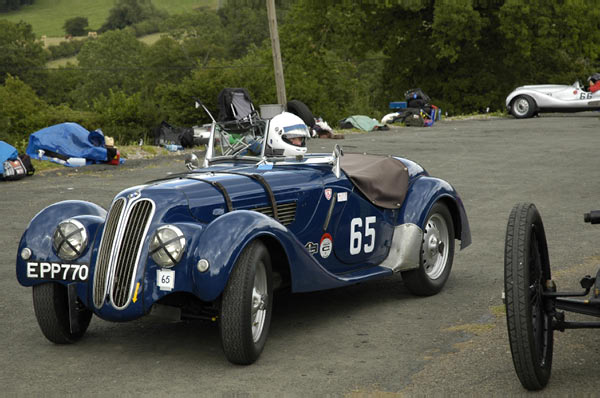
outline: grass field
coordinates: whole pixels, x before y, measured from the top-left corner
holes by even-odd
[[[105,21],[110,10],[114,5],[116,0],[35,0],[34,5],[22,7],[19,11],[0,14],[0,18],[15,22],[22,20],[32,25],[34,33],[39,37],[43,35],[57,37],[64,36],[63,26],[66,19],[80,16],[88,18],[90,30],[97,30]],[[157,8],[166,10],[170,14],[177,14],[192,10],[199,7],[207,7],[216,8],[220,0],[151,0]]]

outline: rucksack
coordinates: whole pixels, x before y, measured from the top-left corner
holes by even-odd
[[[26,170],[27,177],[28,176],[30,176],[34,174],[35,170],[30,157],[28,154],[24,153],[18,155],[19,158],[22,162]]]
[[[404,119],[404,123],[406,126],[419,127],[423,127],[425,126],[425,122],[423,118],[420,114],[411,114]]]

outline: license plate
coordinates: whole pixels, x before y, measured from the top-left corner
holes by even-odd
[[[71,264],[44,262],[27,262],[27,277],[31,279],[37,279],[52,280],[74,282],[83,282],[88,280],[89,274],[89,266],[86,264]]]

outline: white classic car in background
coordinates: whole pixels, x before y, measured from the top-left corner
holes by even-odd
[[[594,110],[600,110],[600,91],[593,93],[590,92],[577,81],[571,85],[530,85],[518,87],[509,94],[506,99],[506,105],[508,112],[512,114],[515,118],[528,118],[544,112],[576,112]]]

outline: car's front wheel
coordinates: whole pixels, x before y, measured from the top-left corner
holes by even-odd
[[[533,116],[536,112],[536,105],[534,101],[531,97],[524,95],[520,95],[515,98],[512,102],[511,110],[511,114],[516,118],[529,118]]]
[[[76,342],[84,335],[89,325],[93,313],[79,302],[75,303],[78,307],[74,312],[73,316],[78,317],[73,324],[78,326],[78,330],[72,331],[70,325],[68,295],[67,287],[59,283],[51,282],[33,286],[33,302],[35,315],[40,328],[47,339],[56,344],[67,344]]]
[[[236,364],[248,365],[256,361],[264,348],[269,329],[272,311],[272,273],[270,257],[267,249],[263,243],[257,240],[248,245],[243,251],[235,265],[223,294],[221,306],[220,325],[221,340],[224,352],[229,361]]]
[[[426,221],[423,232],[423,238],[421,246],[421,256],[420,266],[415,269],[403,272],[401,274],[407,288],[414,294],[422,296],[429,296],[438,293],[444,286],[450,274],[453,260],[454,250],[454,230],[452,217],[447,207],[442,202],[436,202],[429,212]]]

